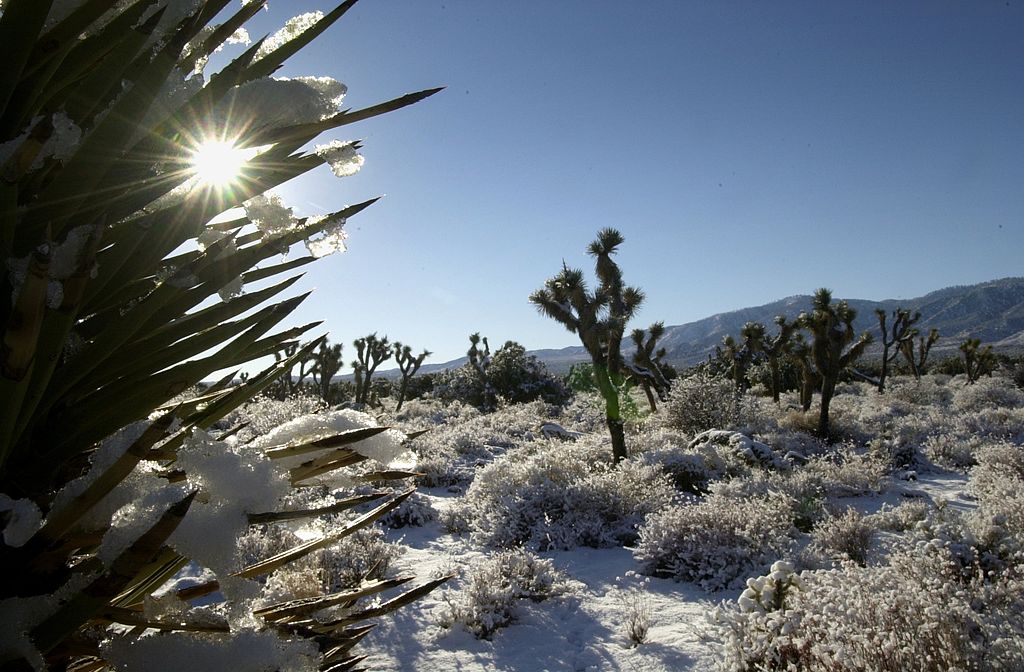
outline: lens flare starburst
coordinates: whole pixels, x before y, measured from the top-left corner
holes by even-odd
[[[246,162],[255,154],[254,150],[239,148],[231,141],[215,139],[202,142],[198,145],[192,155],[191,166],[196,176],[202,184],[217,187],[225,187],[231,185],[240,177],[241,171]]]

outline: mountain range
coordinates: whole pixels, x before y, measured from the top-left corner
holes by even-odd
[[[983,344],[992,344],[996,350],[1013,351],[1024,349],[1024,276],[994,280],[973,285],[948,287],[912,299],[875,301],[847,298],[847,303],[858,312],[854,324],[857,333],[868,331],[878,338],[878,322],[874,309],[881,308],[889,314],[899,307],[922,312],[916,326],[925,334],[932,328],[939,329],[940,337],[932,352],[939,356],[956,353],[957,346],[968,337],[981,339]],[[775,333],[774,318],[781,314],[791,319],[811,307],[812,295],[796,295],[762,305],[717,314],[694,322],[667,327],[658,345],[667,349],[665,360],[677,366],[691,366],[707,359],[726,335],[738,336],[744,324],[751,321],[765,323],[769,334]],[[582,345],[557,349],[529,350],[554,373],[565,373],[573,363],[590,361]],[[464,357],[449,362],[423,365],[419,373],[459,367],[468,360]]]

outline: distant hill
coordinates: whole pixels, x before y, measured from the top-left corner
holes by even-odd
[[[1024,350],[1024,277],[999,279],[974,285],[947,287],[913,299],[873,301],[847,298],[847,302],[857,311],[856,332],[869,331],[878,338],[878,325],[874,310],[880,307],[888,313],[899,307],[920,311],[923,315],[917,325],[925,334],[930,328],[937,328],[942,336],[933,351],[941,355],[955,353],[958,345],[967,337],[980,338],[982,342],[1003,350]],[[667,349],[666,360],[677,366],[691,366],[705,360],[726,335],[738,336],[743,325],[749,321],[763,322],[774,333],[773,319],[779,314],[793,319],[802,311],[810,309],[812,299],[811,295],[796,295],[763,305],[722,313],[682,325],[668,326],[659,344]],[[543,349],[530,351],[554,373],[565,373],[573,363],[589,361],[582,345],[559,349]],[[420,372],[424,373],[461,366],[468,360],[464,357],[450,362],[423,365]]]

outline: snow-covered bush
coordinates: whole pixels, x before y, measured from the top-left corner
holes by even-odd
[[[1016,386],[1010,378],[1002,376],[993,376],[982,378],[970,385],[956,386],[954,393],[952,403],[953,410],[964,413],[972,413],[987,409],[1015,409],[1024,407],[1024,392]]]
[[[706,430],[730,428],[737,420],[737,395],[734,383],[724,378],[713,376],[700,369],[691,375],[674,381],[668,400],[662,407],[662,412],[666,425],[695,435]]]
[[[421,527],[437,519],[438,515],[429,498],[418,492],[414,492],[411,496],[401,503],[397,508],[393,509],[380,518],[381,523],[390,528],[395,529],[406,527]]]
[[[497,552],[479,561],[471,567],[460,588],[447,590],[441,595],[446,604],[439,619],[443,627],[461,626],[478,638],[489,639],[498,629],[514,623],[518,616],[517,602],[522,600],[541,601],[562,593],[568,588],[564,578],[556,569],[551,560],[540,558],[522,549]]]
[[[412,442],[411,447],[417,455],[417,472],[423,474],[419,479],[419,483],[428,487],[450,486],[455,485],[464,486],[473,480],[478,469],[510,449],[539,437],[541,424],[550,416],[549,407],[541,402],[509,405],[487,414],[473,413],[459,416],[432,429]]]
[[[327,405],[320,396],[303,392],[281,400],[266,396],[258,396],[231,413],[223,422],[226,428],[244,423],[246,425],[236,434],[239,442],[244,443],[258,436],[264,435],[280,425],[303,416],[316,413],[326,409]]]
[[[482,469],[461,501],[451,509],[444,521],[450,528],[470,531],[475,541],[492,549],[524,545],[538,549],[567,549],[579,546],[606,547],[626,544],[635,538],[637,527],[646,515],[667,505],[674,496],[674,490],[659,467],[628,458],[613,469],[608,463],[598,438],[568,444],[557,441],[534,442],[504,455]]]
[[[811,550],[830,560],[841,559],[850,560],[861,566],[866,565],[868,551],[875,528],[869,518],[849,506],[844,513],[827,517],[818,523],[812,531]]]
[[[957,561],[942,547],[925,546],[893,555],[886,565],[862,567],[851,562],[831,570],[804,571],[797,577],[788,572],[779,579],[789,583],[784,598],[768,605],[745,592],[736,603],[725,603],[709,616],[722,645],[721,670],[805,670],[809,672],[830,672],[926,670],[1015,670],[1024,667],[1024,581],[1019,570],[991,576],[979,572],[965,579]],[[753,580],[755,587],[767,583],[771,576]]]
[[[674,505],[652,513],[641,528],[634,555],[644,574],[695,583],[704,590],[713,591],[728,587],[739,578],[764,567],[789,552],[793,544],[792,535],[795,502],[786,495],[770,493],[763,497],[736,499],[713,493],[705,499],[690,504]]]

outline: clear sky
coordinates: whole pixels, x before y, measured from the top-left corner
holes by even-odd
[[[632,327],[661,320],[674,325],[828,286],[840,297],[876,299],[913,297],[938,288],[1024,274],[1024,2],[1007,2],[766,2],[550,0],[362,0],[334,27],[288,63],[280,75],[330,75],[349,85],[346,106],[361,107],[413,91],[444,84],[447,90],[411,108],[339,130],[323,139],[364,139],[365,167],[353,177],[338,180],[324,167],[278,190],[299,214],[318,214],[383,193],[386,198],[349,222],[349,251],[312,264],[302,287],[317,287],[291,322],[325,319],[333,341],[346,343],[345,360],[353,359],[352,339],[374,331],[436,354],[428,362],[442,362],[465,354],[470,332],[481,331],[496,346],[511,338],[531,349],[579,344],[575,336],[536,312],[526,297],[566,263],[594,271],[584,249],[601,227],[617,227],[626,238],[618,258],[627,282],[644,288],[649,300]],[[334,6],[327,2],[270,0],[270,9],[248,25],[253,37],[273,31],[293,15]]]

